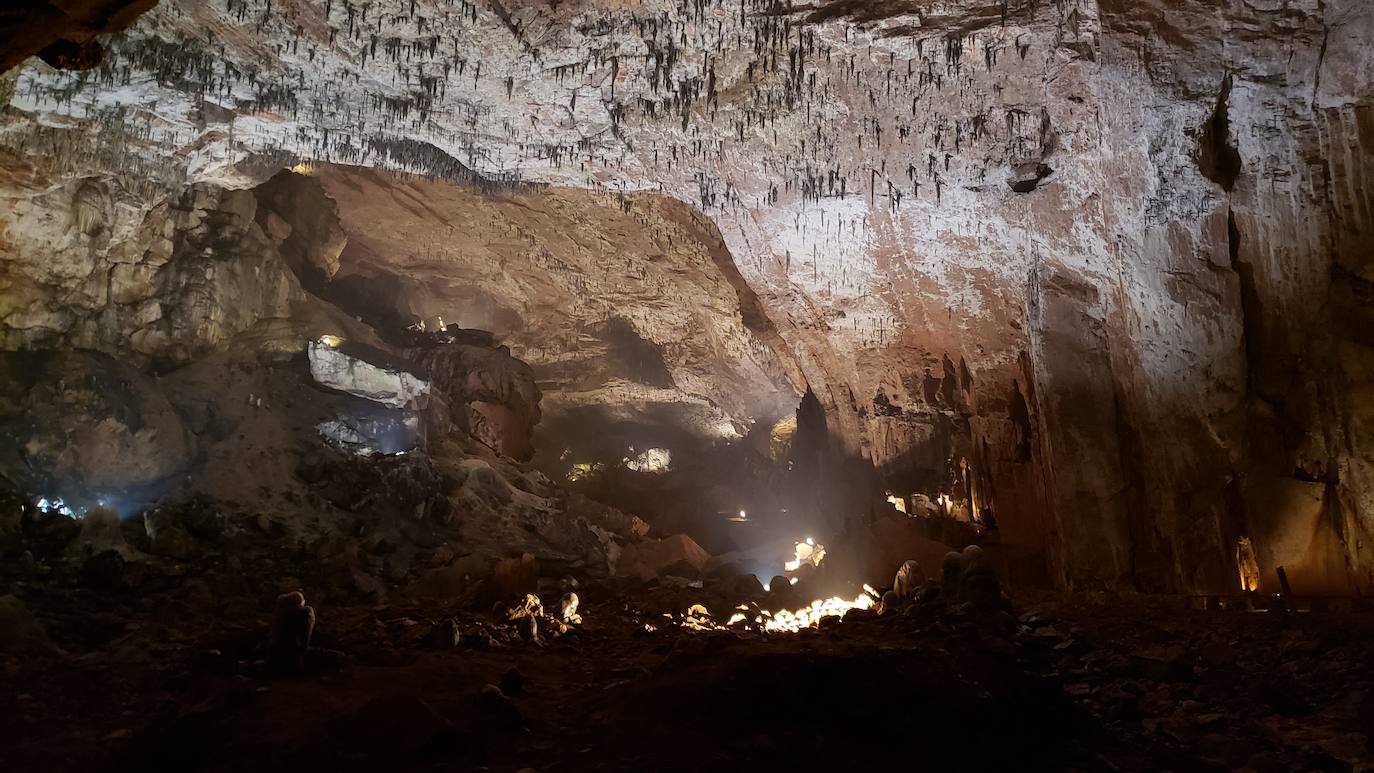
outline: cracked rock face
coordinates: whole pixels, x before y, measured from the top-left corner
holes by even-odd
[[[645,284],[706,264],[673,235],[660,262],[650,248],[665,235],[706,227],[679,213],[689,204],[708,218],[749,297],[728,312],[772,351],[749,356],[744,335],[693,350],[679,326],[699,304],[730,295],[663,288],[660,305],[618,315],[553,282],[570,300],[547,323],[634,361],[584,389],[568,382],[558,398],[632,405],[616,384],[696,394],[727,416],[763,415],[759,407],[729,405],[730,388],[685,386],[692,373],[735,374],[749,388],[814,389],[837,441],[912,489],[933,495],[959,472],[961,490],[996,514],[1015,577],[1083,588],[1233,589],[1236,540],[1251,536],[1267,583],[1278,565],[1312,591],[1370,587],[1374,462],[1371,434],[1371,185],[1374,174],[1374,14],[1361,0],[1147,2],[733,3],[481,3],[396,0],[286,4],[255,0],[167,0],[107,42],[100,66],[63,72],[33,60],[4,78],[10,105],[1,124],[0,332],[7,348],[70,345],[152,354],[219,344],[242,325],[232,317],[167,316],[183,299],[209,296],[193,308],[230,309],[199,260],[219,260],[214,278],[251,265],[254,235],[229,248],[195,241],[202,221],[219,218],[214,234],[258,218],[230,192],[203,203],[196,191],[256,186],[296,160],[417,172],[469,188],[460,196],[427,181],[373,187],[373,173],[325,170],[322,189],[358,222],[289,252],[322,283],[399,265],[430,283],[459,270],[480,274],[462,293],[534,298],[532,272],[501,277],[490,263],[525,246],[462,253],[447,244],[469,230],[559,254],[535,225],[575,222],[591,209],[561,198],[516,216],[525,183],[655,195],[626,213],[658,233],[627,249]],[[264,318],[292,298],[292,274],[253,273]],[[561,236],[572,258],[617,253],[600,227]],[[571,264],[588,278],[587,298],[608,297],[615,259]],[[544,378],[573,379],[553,353],[529,358]],[[263,216],[254,233],[283,246],[292,233]],[[510,327],[528,356],[546,330]],[[645,367],[640,340],[672,355]],[[395,249],[421,223],[429,244]],[[708,351],[738,365],[703,370]],[[456,238],[432,225],[460,222]],[[389,213],[364,220],[371,202]]]

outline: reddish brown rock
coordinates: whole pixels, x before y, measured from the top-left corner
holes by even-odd
[[[647,580],[670,574],[689,577],[698,575],[711,557],[687,535],[677,534],[659,540],[633,543],[625,548],[621,554],[616,573]]]

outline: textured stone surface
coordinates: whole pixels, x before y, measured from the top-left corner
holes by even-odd
[[[0,353],[0,431],[3,435],[0,474],[35,493],[69,498],[73,507],[94,505],[102,495],[116,495],[121,489],[163,482],[194,464],[197,451],[195,439],[155,381],[144,374],[105,355],[88,352],[38,353]]]
[[[567,189],[518,191],[492,197],[464,186],[323,166],[314,178],[336,207],[348,238],[336,276],[322,293],[385,330],[420,321],[489,330],[520,359],[531,364],[546,396],[545,409],[555,415],[605,406],[622,418],[644,419],[659,409],[680,414],[679,424],[705,438],[736,437],[753,420],[771,421],[796,407],[795,368],[769,345],[777,337],[711,224],[682,203],[652,195],[616,195]],[[293,189],[309,190],[309,185],[296,180]]]
[[[134,357],[136,361],[183,362],[220,346],[265,319],[289,317],[293,303],[305,299],[299,282],[254,221],[256,202],[249,190],[228,191],[213,185],[195,185],[164,199],[122,198],[135,195],[119,180],[82,178],[42,191],[26,187],[6,187],[2,195],[23,228],[6,231],[17,235],[11,243],[0,233],[9,260],[0,266],[0,339],[7,348],[85,347]]]
[[[21,63],[26,57],[36,54],[55,66],[86,68],[98,63],[103,56],[103,50],[95,39],[98,34],[112,32],[128,26],[142,13],[156,5],[156,0],[64,0],[57,2],[42,0],[11,0],[0,11],[0,74]]]
[[[505,347],[485,347],[450,344],[409,351],[411,359],[425,368],[448,404],[459,427],[500,454],[519,460],[528,460],[533,451],[531,443],[535,426],[541,418],[541,393],[527,364],[513,357]]]
[[[192,182],[243,186],[264,180],[291,157],[428,172],[505,194],[517,179],[609,190],[650,190],[697,206],[712,222],[782,343],[777,347],[820,398],[839,441],[928,495],[944,485],[995,511],[1007,553],[1024,559],[1012,573],[1071,586],[1193,590],[1234,588],[1234,540],[1281,533],[1310,515],[1309,496],[1269,501],[1262,492],[1299,483],[1323,486],[1319,545],[1309,589],[1368,587],[1372,579],[1369,422],[1371,185],[1374,174],[1374,59],[1367,51],[1374,15],[1362,0],[1032,3],[628,4],[278,3],[169,0],[109,44],[105,64],[82,75],[31,64],[18,74],[3,131],[4,273],[0,322],[8,347],[97,338],[82,322],[112,307],[103,287],[132,302],[147,285],[137,267],[166,252],[160,217]]]
[[[618,570],[621,574],[646,580],[670,574],[682,577],[696,577],[710,560],[710,555],[688,536],[683,534],[676,534],[655,541],[639,543],[628,548],[621,554]]]
[[[307,349],[311,375],[321,385],[395,408],[407,407],[430,393],[430,382],[412,371],[405,361],[387,357],[386,353],[346,341],[331,343],[316,339],[308,344]]]

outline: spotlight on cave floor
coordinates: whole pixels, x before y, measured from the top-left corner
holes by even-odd
[[[573,483],[590,479],[603,470],[603,465],[599,463],[573,463],[565,476],[566,480]]]
[[[348,416],[323,422],[316,427],[322,439],[336,448],[360,456],[405,454],[416,448],[419,429],[417,416],[394,411],[377,411],[370,415]]]
[[[704,605],[694,604],[677,619],[678,625],[695,630],[722,630],[729,629],[752,630],[774,633],[793,633],[818,625],[823,618],[834,617],[842,618],[851,611],[874,609],[879,599],[876,590],[865,584],[863,592],[852,598],[834,596],[827,599],[817,599],[797,609],[770,610],[753,604],[739,604],[724,624],[718,623]]]
[[[56,513],[71,518],[78,518],[77,513],[69,506],[65,502],[63,498],[59,497],[53,497],[41,496],[36,500],[34,504],[37,509],[45,514],[52,513]]]
[[[671,452],[664,448],[650,448],[633,457],[625,457],[622,462],[625,467],[635,472],[654,473],[666,472],[671,470],[672,460]]]
[[[784,572],[796,572],[803,564],[809,564],[813,566],[819,566],[825,557],[825,545],[817,544],[812,537],[807,537],[794,544],[794,558],[784,563]]]
[[[1253,545],[1249,537],[1243,536],[1237,541],[1236,560],[1240,578],[1241,590],[1245,592],[1254,592],[1259,590],[1260,584],[1260,570]]]

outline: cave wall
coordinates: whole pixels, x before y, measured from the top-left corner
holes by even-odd
[[[735,270],[711,224],[681,202],[647,193],[622,194],[555,188],[490,195],[470,186],[344,167],[321,166],[312,177],[290,181],[293,189],[317,188],[329,199],[347,239],[336,272],[322,292],[344,308],[364,316],[382,331],[423,322],[433,329],[439,322],[490,331],[536,371],[551,417],[585,408],[607,408],[604,418],[649,423],[652,413],[672,411],[681,429],[704,440],[738,439],[754,421],[770,423],[793,409],[801,391],[794,365],[766,342],[775,333],[766,319],[746,319],[746,308],[753,301],[747,286],[729,276]]]
[[[108,39],[106,62],[89,72],[61,73],[35,61],[5,77],[13,96],[3,121],[6,254],[0,316],[7,349],[74,342],[106,302],[84,286],[124,254],[143,254],[150,213],[198,182],[245,188],[299,158],[423,172],[501,195],[534,181],[615,191],[652,190],[698,207],[711,221],[778,338],[772,344],[824,404],[837,443],[897,476],[937,476],[953,457],[970,458],[983,473],[1017,575],[1068,587],[1196,591],[1234,588],[1234,540],[1251,535],[1267,577],[1283,563],[1299,588],[1337,592],[1368,587],[1371,453],[1368,442],[1370,229],[1372,13],[1363,2],[1151,2],[741,5],[647,3],[609,10],[594,2],[492,6],[420,3],[363,9],[167,0],[128,32]],[[110,189],[108,236],[78,235],[91,185]]]
[[[1368,220],[1341,214],[1368,209],[1368,195],[1332,181],[1368,175],[1368,152],[1347,153],[1369,143],[1357,117],[1369,109],[1368,55],[1345,47],[1369,31],[1369,13],[1358,5],[1198,8],[1103,4],[1100,93],[1104,150],[1096,164],[1104,192],[1113,182],[1126,190],[1091,209],[1113,259],[1068,267],[1089,278],[1098,294],[1074,306],[1088,310],[1084,326],[1101,340],[1090,363],[1110,370],[1093,402],[1100,414],[1089,429],[1048,453],[1060,502],[1082,490],[1057,478],[1067,469],[1103,468],[1100,484],[1120,497],[1101,497],[1102,509],[1060,506],[1062,534],[1091,533],[1085,521],[1113,523],[1130,547],[1096,578],[1111,583],[1113,571],[1146,589],[1226,587],[1234,581],[1224,559],[1241,533],[1272,549],[1261,561],[1270,588],[1275,566],[1286,565],[1295,586],[1337,592],[1368,586],[1367,568],[1359,558],[1369,519],[1338,506],[1342,490],[1363,490],[1361,482],[1336,471],[1364,453],[1344,437],[1343,424],[1363,411],[1359,399],[1348,402],[1343,315],[1331,306],[1328,295],[1343,282],[1335,268],[1342,260],[1364,262],[1343,245],[1369,230]],[[1038,361],[1042,399],[1081,374],[1080,354],[1046,352]],[[1059,284],[1042,281],[1041,311],[1063,305]]]

